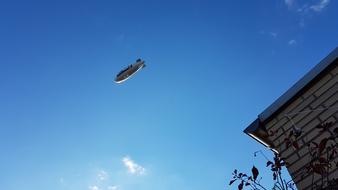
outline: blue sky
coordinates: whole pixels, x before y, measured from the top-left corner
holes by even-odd
[[[228,189],[227,184],[234,168],[249,172],[253,164],[257,165],[269,185],[269,177],[262,157],[254,158],[253,152],[266,149],[242,132],[261,112],[338,45],[338,2],[331,0],[315,0],[307,1],[295,0],[215,1],[96,1],[84,0],[80,1],[0,1],[0,151],[0,179],[1,189],[12,190],[22,189],[29,190],[43,189],[56,190],[165,190],[180,189],[185,190]],[[112,82],[116,73],[140,57],[146,61],[147,67],[125,83],[118,85]]]

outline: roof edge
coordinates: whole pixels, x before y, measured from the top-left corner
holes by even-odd
[[[273,115],[277,112],[295,96],[303,89],[313,80],[318,76],[335,61],[338,57],[338,47],[335,48],[335,49],[318,64],[314,67],[305,75],[299,80],[289,89],[273,103],[268,107],[260,114],[258,116],[261,122],[266,122]]]
[[[296,95],[300,93],[317,78],[329,68],[334,65],[335,61],[338,60],[338,46],[335,49],[314,67],[304,76],[299,80],[288,90],[273,103],[268,107],[260,114],[258,115],[257,119],[252,122],[243,132],[245,133],[260,143],[267,147],[276,152],[271,141],[265,136],[268,136],[268,132],[266,130],[265,123],[271,119],[273,115],[274,115],[280,112],[284,106],[288,105],[293,99]]]

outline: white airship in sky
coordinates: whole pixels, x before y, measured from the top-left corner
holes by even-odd
[[[147,65],[143,64],[146,62],[140,59],[138,59],[137,58],[136,63],[130,65],[126,68],[120,71],[117,75],[115,79],[116,84],[117,83],[121,83],[127,80],[128,79],[138,71],[145,67]]]

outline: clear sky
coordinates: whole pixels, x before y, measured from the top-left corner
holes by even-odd
[[[252,152],[266,149],[242,132],[261,112],[338,45],[338,2],[333,0],[312,0],[308,1],[294,0],[206,1],[199,0],[183,1],[165,0],[103,1],[86,0],[78,1],[0,1],[0,189],[9,190],[163,190],[226,190],[233,168],[249,171],[255,163],[264,177],[267,173],[262,157],[254,158]],[[148,66],[123,84],[116,84],[112,82],[116,74],[124,67],[134,62],[138,58],[143,58]]]

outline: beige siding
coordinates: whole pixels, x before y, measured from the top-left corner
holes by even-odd
[[[320,179],[319,175],[315,174],[313,179],[312,174],[300,175],[302,172],[305,165],[309,163],[310,158],[307,146],[308,143],[313,142],[319,142],[323,137],[327,137],[329,134],[324,133],[320,134],[318,129],[314,128],[319,124],[330,121],[334,122],[334,127],[338,127],[337,123],[338,115],[338,77],[337,73],[338,69],[336,65],[334,68],[329,71],[307,90],[297,98],[269,122],[265,125],[268,131],[272,130],[273,131],[280,130],[276,135],[271,137],[272,140],[277,149],[290,165],[287,167],[290,173],[297,185],[298,189],[309,189],[312,182],[319,183]],[[302,129],[303,132],[297,141],[300,147],[298,150],[292,147],[286,148],[284,141],[285,138],[293,128],[293,124],[298,128]],[[332,170],[330,176],[331,177],[338,178],[338,170]]]

